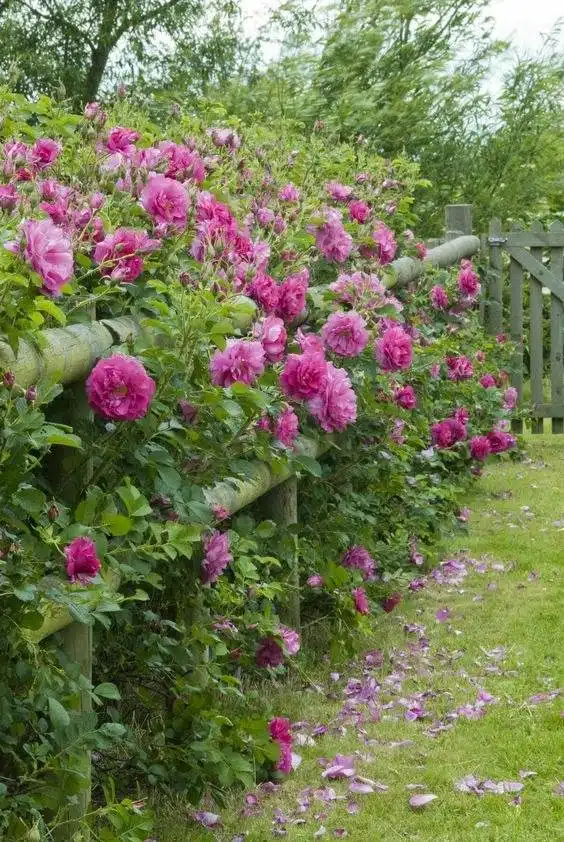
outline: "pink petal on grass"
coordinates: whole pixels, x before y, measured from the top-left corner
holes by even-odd
[[[322,774],[322,778],[336,779],[346,777],[353,777],[355,773],[354,766],[354,756],[346,756],[337,754],[334,759],[330,763]]]
[[[437,611],[435,615],[435,619],[440,623],[445,622],[450,619],[452,615],[451,611],[448,608],[444,607]]]
[[[437,796],[433,794],[414,794],[409,799],[409,805],[414,809],[419,809],[424,807],[437,798]]]
[[[219,815],[206,811],[195,811],[192,815],[193,819],[204,827],[211,829],[217,828],[221,826],[221,820]]]
[[[553,789],[552,792],[553,795],[561,797],[564,797],[564,781],[560,781]]]

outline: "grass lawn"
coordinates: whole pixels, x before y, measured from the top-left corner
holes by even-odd
[[[305,689],[302,681],[269,691],[281,715],[331,726],[329,732],[313,741],[315,745],[296,748],[304,759],[277,794],[261,796],[260,812],[249,820],[240,817],[241,796],[222,815],[223,829],[204,830],[190,820],[190,807],[180,801],[162,804],[156,835],[160,842],[232,842],[262,842],[273,839],[273,812],[279,807],[290,821],[278,826],[289,840],[348,838],[360,842],[408,840],[426,842],[494,842],[548,842],[564,838],[564,799],[552,793],[563,776],[561,698],[537,702],[529,697],[556,689],[563,673],[562,569],[564,558],[564,437],[543,435],[527,438],[527,461],[490,467],[469,503],[472,509],[469,534],[452,538],[446,557],[462,551],[485,564],[487,572],[477,572],[470,563],[468,576],[458,585],[434,584],[405,601],[390,615],[377,619],[372,646],[384,652],[384,665],[363,675],[363,663],[340,665],[338,681],[331,678],[329,665],[314,676],[324,692]],[[382,687],[377,696],[381,719],[358,728],[352,721],[340,719],[345,683],[351,678],[373,676]],[[319,758],[332,759],[336,754],[355,755],[356,774],[387,785],[388,791],[349,795],[349,780],[323,781]],[[480,687],[494,696],[498,702],[485,705],[485,715],[474,720],[459,715],[450,728],[430,737],[426,730],[461,705],[475,704]],[[468,775],[484,780],[522,782],[522,793],[478,795],[457,791],[455,782]],[[325,803],[312,797],[310,807],[298,814],[296,797],[307,787],[318,788],[329,785],[345,799]],[[428,692],[422,703],[429,717],[407,722],[400,698]],[[405,623],[422,624],[430,648],[408,652],[408,643],[417,644],[418,633],[405,633]],[[437,798],[424,808],[412,809],[407,799],[415,793],[432,793]],[[385,679],[395,670],[406,674],[398,694]],[[434,616],[440,608],[449,608],[451,618],[439,623]],[[291,824],[291,818],[306,819],[303,824]],[[520,777],[520,770],[537,774]],[[412,741],[400,747],[393,743]]]

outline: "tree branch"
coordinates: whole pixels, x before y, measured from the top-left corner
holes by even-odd
[[[128,31],[153,20],[164,12],[168,11],[181,3],[185,3],[185,0],[169,0],[158,7],[136,17],[126,18],[117,31],[117,35],[118,39]]]

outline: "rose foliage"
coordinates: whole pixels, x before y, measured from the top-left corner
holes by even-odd
[[[394,257],[424,253],[410,229],[417,223],[410,194],[419,184],[416,166],[400,159],[390,163],[346,144],[329,146],[315,133],[305,142],[289,125],[240,127],[221,113],[179,114],[152,122],[123,99],[111,114],[90,105],[82,118],[45,99],[32,103],[3,93],[0,158],[0,330],[3,334],[0,556],[2,655],[0,666],[0,833],[10,839],[49,838],[84,783],[79,760],[93,750],[93,821],[105,840],[146,838],[150,817],[137,805],[116,798],[157,788],[182,792],[192,801],[291,770],[291,732],[281,711],[264,709],[252,680],[284,673],[309,644],[291,625],[296,586],[290,563],[298,547],[302,612],[339,652],[370,631],[373,616],[392,611],[408,588],[421,588],[437,541],[464,507],[465,492],[487,459],[513,447],[507,420],[516,400],[507,385],[508,346],[485,338],[478,325],[479,278],[471,264],[433,271],[407,288],[394,287]],[[79,351],[51,364],[56,375],[32,380],[9,356],[42,351],[42,330],[122,318],[112,349],[91,363],[88,378],[64,389],[57,380]],[[276,475],[290,467],[300,476],[300,526],[297,532],[260,518],[260,504],[239,513],[209,491],[219,479],[248,477],[250,461],[259,459]],[[92,684],[69,662],[60,632],[42,639],[43,623],[64,608],[75,623],[94,626],[95,646]],[[90,694],[94,713],[78,713],[75,704],[79,693]]]

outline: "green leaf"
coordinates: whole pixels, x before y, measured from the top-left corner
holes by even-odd
[[[94,688],[94,693],[99,697],[107,699],[120,700],[121,696],[119,690],[114,684],[108,682],[106,683],[102,683],[98,685]]]
[[[50,719],[55,729],[65,729],[70,723],[70,715],[60,702],[51,696],[48,701]]]
[[[30,514],[37,514],[42,510],[46,502],[46,495],[39,489],[28,485],[24,485],[19,488],[12,498],[15,504],[20,506],[25,511]]]
[[[138,490],[135,486],[129,485],[122,486],[116,490],[126,507],[129,514],[133,517],[142,517],[153,514],[152,509],[147,500]]]
[[[133,523],[131,519],[123,515],[111,513],[112,512],[104,512],[102,515],[102,525],[109,531],[112,536],[122,536],[127,534],[133,527]]]
[[[21,588],[15,588],[13,592],[17,599],[23,602],[29,602],[34,600],[36,595],[36,589],[33,585],[29,584]]]
[[[44,312],[53,317],[59,324],[66,325],[66,315],[51,299],[42,296],[38,296],[34,299],[35,307],[38,310]]]
[[[294,458],[294,463],[298,465],[311,474],[319,478],[323,477],[322,468],[319,462],[313,458],[305,455],[301,455]]]
[[[82,445],[81,439],[77,436],[63,432],[54,426],[46,425],[43,429],[41,438],[45,444],[63,446],[80,449]]]
[[[265,520],[258,524],[255,530],[255,534],[259,537],[265,539],[272,537],[277,531],[277,527],[275,522],[270,520]]]
[[[91,616],[88,610],[84,607],[80,605],[73,603],[68,603],[67,607],[70,615],[76,622],[87,625],[91,624],[92,620]]]

